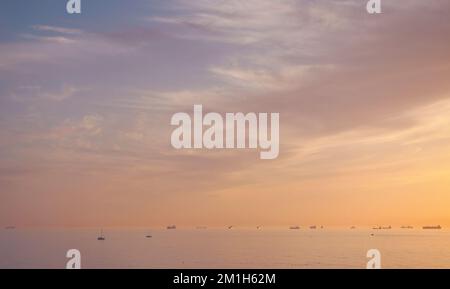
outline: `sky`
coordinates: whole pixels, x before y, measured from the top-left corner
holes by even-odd
[[[179,226],[258,226],[321,225],[330,226],[417,225],[450,225],[450,2],[445,0],[383,1],[383,14],[369,15],[362,0],[325,1],[321,0],[208,0],[132,1],[104,0],[82,1],[82,15],[70,15],[65,12],[65,1],[49,0],[36,1],[6,0],[0,2],[0,225],[43,227],[50,226],[125,226],[154,227],[175,224]],[[225,112],[280,112],[280,154],[276,160],[261,160],[253,150],[176,150],[170,145],[171,117],[175,112],[192,112],[193,104],[202,104],[205,111]]]

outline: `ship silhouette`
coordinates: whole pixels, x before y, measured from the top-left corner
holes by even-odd
[[[433,230],[439,230],[443,228],[439,225],[435,226],[424,226],[423,229],[426,230],[432,229]]]

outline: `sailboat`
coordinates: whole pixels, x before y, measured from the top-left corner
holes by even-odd
[[[105,239],[104,235],[103,234],[103,229],[101,229],[101,233],[99,237],[98,236],[97,240],[102,241],[106,240]]]

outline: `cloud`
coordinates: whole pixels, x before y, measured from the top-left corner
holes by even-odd
[[[18,102],[39,101],[63,101],[68,99],[72,97],[84,89],[75,87],[70,85],[64,84],[60,90],[56,91],[49,91],[40,86],[21,86],[16,89],[10,96],[11,99]]]
[[[35,30],[43,32],[48,32],[60,34],[77,35],[79,35],[83,33],[83,31],[79,29],[68,28],[62,27],[51,26],[45,25],[34,25],[32,28]]]
[[[191,28],[192,34],[182,36],[214,41],[225,42],[244,45],[263,44],[274,42],[283,47],[289,43],[298,43],[313,36],[313,30],[324,26],[329,30],[344,28],[348,22],[338,13],[349,7],[348,2],[339,1],[331,3],[322,1],[313,2],[288,0],[275,2],[268,0],[258,1],[254,0],[246,1],[196,1],[196,2],[180,0],[176,2],[177,9],[184,13],[170,17],[153,17],[148,20],[169,24],[176,24]]]
[[[65,120],[63,124],[59,126],[54,129],[52,135],[56,139],[68,143],[72,142],[74,137],[79,142],[84,142],[83,138],[98,137],[102,132],[102,127],[103,117],[98,115],[85,115],[82,119],[78,121],[74,121],[69,119]]]

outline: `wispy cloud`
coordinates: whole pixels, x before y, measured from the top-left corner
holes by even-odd
[[[79,35],[83,33],[83,31],[79,29],[75,29],[62,27],[53,26],[43,25],[35,25],[31,27],[35,30],[43,32],[50,32],[59,34],[78,35]]]
[[[70,85],[64,84],[60,90],[51,91],[47,90],[40,86],[21,86],[16,89],[10,96],[11,99],[18,102],[37,101],[62,101],[70,98],[81,91],[86,90],[79,88]]]

